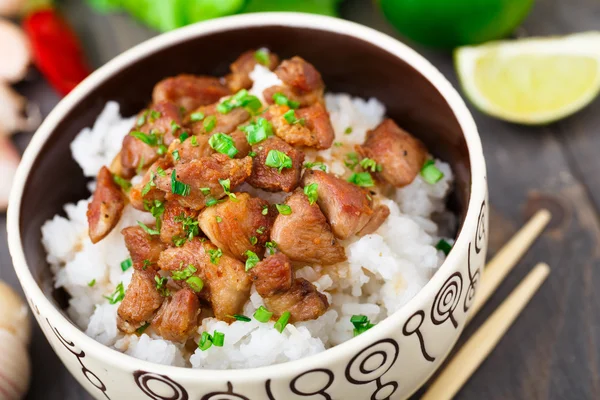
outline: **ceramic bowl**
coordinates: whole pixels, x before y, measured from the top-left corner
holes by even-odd
[[[462,331],[479,284],[486,254],[488,225],[486,173],[480,140],[472,117],[460,97],[445,78],[426,60],[408,47],[390,37],[361,25],[327,17],[283,13],[236,16],[205,22],[156,37],[122,54],[95,72],[57,105],[34,136],[23,157],[11,196],[8,217],[9,244],[16,271],[34,314],[51,345],[70,372],[96,399],[169,399],[173,400],[262,399],[276,400],[327,399],[404,399],[420,387],[444,360]],[[285,58],[298,54],[313,63],[322,74],[330,92],[346,92],[366,98],[376,97],[386,105],[389,114],[398,124],[422,139],[433,154],[451,164],[456,176],[456,186],[449,203],[461,220],[457,241],[447,259],[429,283],[403,308],[365,333],[325,352],[293,362],[255,369],[222,371],[185,369],[160,365],[136,359],[108,348],[88,337],[69,320],[64,311],[65,296],[52,291],[52,278],[41,243],[40,228],[44,221],[61,212],[63,204],[88,196],[85,177],[70,155],[69,144],[81,129],[91,125],[107,101],[117,100],[124,115],[132,115],[145,106],[155,83],[164,77],[181,73],[224,75],[231,61],[244,50],[266,46]]]

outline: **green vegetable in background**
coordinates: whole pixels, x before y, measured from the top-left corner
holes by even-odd
[[[512,33],[528,14],[535,0],[379,0],[381,8],[386,17],[400,33],[415,41],[428,46],[443,48],[452,48],[463,45],[476,44],[505,37]]]
[[[292,11],[314,13],[333,16],[337,16],[337,5],[342,0],[87,0],[95,9],[101,12],[125,11],[143,23],[155,29],[162,31],[167,31],[196,22],[238,13],[270,11]]]

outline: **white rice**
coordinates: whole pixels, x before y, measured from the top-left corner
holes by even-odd
[[[55,275],[55,287],[65,289],[70,295],[68,314],[90,337],[134,357],[162,364],[213,369],[251,368],[294,360],[317,353],[351,338],[354,332],[349,318],[355,314],[365,314],[375,324],[403,306],[424,286],[444,260],[444,254],[435,248],[440,230],[433,218],[435,214],[445,213],[445,198],[452,186],[453,174],[448,164],[436,159],[436,166],[444,173],[444,179],[433,185],[426,183],[419,176],[407,187],[395,190],[389,199],[382,200],[392,212],[376,233],[343,241],[349,260],[330,267],[307,266],[297,271],[297,275],[314,283],[330,300],[331,308],[318,319],[287,326],[281,334],[269,323],[235,321],[230,324],[211,318],[204,318],[197,333],[219,331],[225,334],[225,345],[191,353],[180,344],[163,340],[149,329],[140,336],[123,334],[115,327],[118,304],[112,305],[103,297],[111,294],[120,282],[127,288],[133,269],[123,272],[119,264],[129,256],[120,233],[122,228],[133,225],[139,220],[149,224],[154,220],[151,215],[127,206],[117,227],[102,241],[94,245],[88,237],[86,214],[88,199],[64,206],[66,216],[57,215],[42,226],[43,243],[48,254],[47,259]],[[307,153],[307,160],[319,159],[326,163],[331,173],[348,175],[342,157],[356,145],[363,142],[367,131],[380,123],[385,116],[385,107],[375,99],[365,100],[348,95],[328,93],[325,97],[338,144],[325,151]],[[121,142],[134,122],[134,118],[121,118],[117,103],[109,102],[92,127],[84,129],[71,144],[73,156],[88,177],[94,177],[102,165],[109,165],[120,149]],[[264,67],[257,66],[251,75],[255,83],[250,92],[262,98],[263,89],[281,83],[274,74]],[[241,189],[274,202],[280,202],[285,195],[269,193],[244,185]],[[263,302],[253,287],[251,297],[243,310],[250,317]],[[346,133],[348,127],[352,128],[352,133]],[[93,287],[87,284],[95,279]]]

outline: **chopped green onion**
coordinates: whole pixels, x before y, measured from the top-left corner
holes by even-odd
[[[143,205],[145,210],[151,213],[154,218],[155,218],[156,222],[156,229],[159,231],[162,223],[161,218],[165,210],[163,202],[159,200],[149,201],[144,200]]]
[[[242,107],[249,109],[249,111],[254,112],[258,111],[262,107],[262,103],[256,96],[250,95],[246,89],[242,89],[232,96],[217,105],[217,111],[222,114],[226,114],[235,108]]]
[[[148,110],[147,110],[143,112],[137,120],[136,122],[136,126],[139,127],[140,127],[145,124],[146,120],[146,117],[148,113]]]
[[[344,160],[344,163],[349,169],[354,170],[354,169],[359,163],[358,153],[352,152],[351,153],[347,153]]]
[[[142,270],[146,270],[148,266],[150,266],[152,264],[149,260],[145,259],[143,261]]]
[[[443,251],[445,255],[448,255],[451,249],[452,249],[452,245],[445,240],[444,239],[440,239],[436,245],[436,249],[439,250]]]
[[[220,259],[223,254],[222,250],[219,248],[215,249],[209,249],[208,251],[210,258],[211,263],[217,265]]]
[[[90,287],[91,287],[95,286],[96,282],[96,279],[92,279],[87,285]]]
[[[341,142],[335,142],[333,143],[334,147],[342,147],[344,144]]]
[[[167,176],[166,175],[166,173],[161,167],[157,167],[156,172],[157,175],[163,177]]]
[[[204,283],[202,279],[200,277],[196,276],[192,276],[188,278],[187,277],[186,282],[193,291],[197,293],[201,291],[203,289]]]
[[[109,302],[112,306],[113,305],[123,300],[123,299],[125,295],[125,290],[122,282],[120,282],[116,287],[113,293],[109,296],[104,296]]]
[[[182,270],[176,270],[172,272],[172,279],[175,280],[185,280],[192,276],[197,270],[194,265],[190,264],[184,269]]]
[[[266,228],[265,226],[262,226],[257,229],[256,230],[257,233],[259,234],[263,234],[265,232]]]
[[[264,49],[259,49],[254,53],[254,57],[256,61],[265,66],[269,66],[270,62],[269,54],[268,50]]]
[[[252,319],[243,315],[237,314],[235,314],[231,316],[228,316],[235,319],[238,321],[246,322],[250,322],[251,320]]]
[[[223,222],[222,221],[222,217],[221,217],[217,215],[215,218],[217,223]]]
[[[267,215],[269,211],[268,206],[269,205],[264,205],[262,208],[261,214],[265,216]]]
[[[347,134],[351,134],[353,130],[354,129],[350,126],[349,126],[345,129],[344,133]]]
[[[123,272],[127,271],[128,269],[132,267],[133,263],[131,258],[128,258],[120,263],[121,268]]]
[[[315,167],[317,167],[322,171],[326,172],[327,171],[327,167],[324,163],[320,162],[307,162],[304,164],[304,168],[311,169]]]
[[[143,154],[140,158],[140,162],[138,164],[136,168],[136,172],[138,175],[141,174],[142,171],[145,165],[145,160]]]
[[[285,311],[280,317],[274,325],[275,329],[282,333],[288,323],[291,316],[291,314],[289,311]]]
[[[445,175],[436,167],[434,160],[427,160],[423,166],[420,172],[421,175],[426,182],[430,184],[434,184],[440,181]]]
[[[357,336],[375,326],[375,324],[370,323],[369,318],[364,315],[354,315],[350,318],[350,322],[353,324],[354,328],[354,336]]]
[[[216,133],[209,138],[209,144],[211,148],[218,152],[226,155],[232,158],[238,153],[235,143],[232,137],[226,134],[222,133]]]
[[[305,125],[305,119],[303,118],[298,119],[295,114],[295,112],[292,108],[285,113],[283,115],[284,118],[290,125],[295,124],[299,124],[303,126]]]
[[[115,174],[113,174],[113,178],[114,182],[120,186],[123,190],[127,192],[131,189],[132,185],[130,181],[119,176]]]
[[[178,138],[180,142],[181,143],[182,143],[190,136],[188,132],[184,132],[180,134]]]
[[[214,198],[210,196],[206,198],[205,204],[208,208],[209,207],[213,206],[219,203],[219,200]]]
[[[253,151],[251,151],[248,153],[248,157],[249,156],[252,158],[256,157],[257,153]]]
[[[236,199],[236,195],[235,194],[230,192],[230,179],[219,179],[219,183],[220,183],[224,191],[224,193],[230,197],[231,200]]]
[[[160,144],[157,150],[157,154],[160,155],[164,155],[167,151],[168,150],[167,148],[164,144]]]
[[[275,104],[288,106],[291,109],[297,109],[299,106],[299,102],[291,100],[281,92],[275,92],[277,93],[273,94],[272,98]]]
[[[292,210],[290,206],[285,204],[277,204],[275,205],[279,213],[283,215],[290,215],[292,212]]]
[[[276,242],[272,241],[269,241],[265,243],[265,248],[268,249],[269,254],[274,254],[277,247],[277,246]]]
[[[245,271],[249,271],[251,269],[260,261],[256,253],[252,252],[251,250],[247,250],[244,254],[248,257],[247,258],[245,265]]]
[[[204,196],[206,196],[210,194],[211,190],[211,189],[207,187],[204,187],[199,189]]]
[[[201,351],[205,351],[209,349],[212,345],[212,339],[211,335],[207,332],[203,332],[199,343],[198,346],[199,347]]]
[[[378,165],[375,160],[369,158],[365,158],[360,161],[361,166],[364,170],[368,171],[370,168],[371,172],[380,172],[382,169],[381,165]]]
[[[195,112],[190,115],[190,120],[193,122],[197,122],[203,120],[205,116],[202,112]]]
[[[172,240],[176,247],[180,247],[184,245],[187,239],[184,237],[174,236],[172,239]]]
[[[264,140],[273,135],[273,129],[271,123],[263,117],[258,117],[255,121],[243,127],[241,130],[246,133],[246,137],[249,144],[252,145],[256,144]]]
[[[271,149],[269,152],[265,161],[265,165],[273,168],[277,168],[281,174],[283,168],[292,168],[292,159],[286,154],[278,150]]]
[[[225,336],[225,334],[221,332],[215,330],[213,335],[213,339],[212,341],[214,346],[219,347],[223,347]]]
[[[304,187],[304,192],[306,196],[307,196],[309,200],[309,204],[312,205],[317,201],[318,197],[318,184],[316,183],[312,183]]]
[[[191,190],[191,186],[182,182],[177,180],[176,170],[175,169],[172,171],[171,178],[171,192],[175,194],[183,196],[187,196],[189,195]]]
[[[180,155],[178,150],[176,150],[172,152],[173,159],[176,161],[179,161],[180,159]]]
[[[354,173],[348,178],[348,182],[349,182],[361,187],[370,187],[375,185],[371,176],[368,172],[360,172],[358,173]]]
[[[252,245],[256,245],[258,241],[257,237],[255,236],[251,236],[249,240]]]
[[[260,322],[265,323],[269,321],[273,313],[267,310],[264,306],[260,306],[253,315],[256,320]]]
[[[216,118],[214,115],[210,115],[204,119],[203,126],[206,132],[209,133],[213,130],[216,125]]]
[[[140,221],[137,221],[138,224],[147,234],[152,235],[158,235],[161,233],[158,230],[149,228],[149,227]]]
[[[150,179],[143,187],[141,193],[142,197],[149,193],[149,192],[151,189],[151,188],[156,186],[154,180],[154,179],[156,176],[154,172],[152,171],[150,171],[151,175]]]
[[[150,118],[151,122],[152,122],[157,119],[161,117],[162,116],[161,112],[155,110],[151,110],[150,113]]]
[[[178,129],[181,129],[181,126],[178,124],[173,120],[172,119],[170,126],[171,130],[172,131],[170,132],[174,134]]]
[[[179,215],[174,217],[174,222],[181,222],[183,231],[186,235],[187,239],[191,241],[194,237],[199,235],[200,232],[199,227],[199,221],[190,216],[187,216],[182,213]]]
[[[140,327],[136,330],[136,333],[140,335],[150,326],[150,323],[146,322],[145,324]]]
[[[197,137],[196,136],[192,136],[190,140],[193,147],[198,147],[199,145],[197,141]]]
[[[167,277],[161,277],[157,275],[155,276],[156,288],[161,295],[166,297],[170,295],[170,291],[169,290],[166,286],[168,279]]]
[[[139,131],[134,131],[130,132],[131,137],[132,136],[150,146],[156,146],[158,143],[158,137],[157,135],[153,133],[149,134]]]

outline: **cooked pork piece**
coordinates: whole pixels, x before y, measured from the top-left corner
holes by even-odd
[[[171,102],[188,111],[203,105],[211,104],[217,101],[222,97],[226,96],[231,93],[228,88],[220,82],[219,78],[208,76],[199,76],[187,74],[182,74],[164,79],[154,86],[152,98],[154,103],[165,101]]]
[[[290,144],[297,146],[302,146],[313,147],[317,149],[325,149],[331,147],[335,136],[328,112],[321,103],[317,103],[311,106],[293,111],[294,115],[289,117],[290,108],[286,106],[272,105],[265,113],[265,117],[272,123],[275,134]]]
[[[159,235],[151,235],[146,232],[139,226],[131,226],[123,229],[121,232],[124,236],[125,244],[130,254],[133,266],[136,270],[156,269],[156,264],[158,261],[160,253],[167,247],[160,241]]]
[[[167,201],[176,200],[184,207],[196,210],[202,210],[206,205],[210,205],[225,195],[225,191],[219,180],[229,180],[231,190],[243,182],[250,176],[252,167],[252,159],[248,157],[241,159],[231,159],[224,154],[216,153],[209,157],[205,157],[185,163],[180,164],[176,167],[165,171],[165,176],[158,176],[155,181],[158,189],[165,191]],[[172,189],[172,182],[176,183],[176,187]]]
[[[157,176],[164,175],[164,171],[172,166],[169,160],[165,158],[161,158],[151,165],[144,175],[141,181],[130,189],[129,194],[129,200],[134,208],[144,211],[148,211],[148,205],[152,205],[156,201],[162,202],[165,197],[165,193],[157,188],[155,182]]]
[[[121,217],[125,204],[120,186],[115,183],[111,174],[108,168],[103,166],[99,172],[97,179],[95,191],[92,200],[88,205],[87,213],[87,217],[89,229],[89,236],[93,244],[97,243],[110,233],[116,225]]]
[[[311,205],[308,198],[301,189],[297,189],[285,202],[291,209],[290,215],[278,214],[271,230],[271,238],[277,245],[278,249],[294,261],[314,263],[321,265],[329,265],[344,261],[346,257],[344,249],[336,240],[330,226],[317,203]]]
[[[252,173],[247,180],[250,185],[268,191],[274,192],[281,191],[290,192],[294,190],[298,185],[304,160],[304,154],[301,150],[296,149],[278,137],[274,136],[252,146],[252,151],[257,154],[253,158]],[[268,166],[265,163],[268,155],[271,150],[276,150],[284,153],[292,159],[292,168],[284,168],[280,171],[276,168]]]
[[[187,237],[194,236],[198,236],[192,232],[193,228],[198,212],[186,208],[182,206],[176,201],[168,201],[164,203],[164,211],[162,215],[162,221],[160,229],[160,238],[163,243],[168,244],[173,244],[182,241]]]
[[[175,165],[179,163],[186,163],[203,157],[207,157],[214,153],[214,151],[209,144],[209,135],[193,135],[183,140],[176,140],[172,142],[168,149],[168,153],[169,157]]]
[[[251,281],[245,270],[244,263],[224,253],[210,242],[196,238],[187,242],[181,247],[173,247],[162,252],[159,259],[159,267],[166,271],[183,271],[187,266],[192,265],[197,269],[196,275],[200,277],[204,283],[203,293],[206,289],[216,318],[228,321],[232,320],[230,316],[241,313],[245,303],[249,298]]]
[[[117,325],[120,330],[127,333],[133,333],[139,328],[147,322],[151,320],[154,314],[163,303],[163,298],[156,288],[156,283],[155,279],[158,275],[152,270],[136,270],[133,274],[131,282],[126,290],[125,295],[118,309]]]
[[[259,294],[264,300],[267,309],[273,313],[275,318],[279,318],[286,311],[290,312],[290,323],[315,319],[319,317],[327,311],[329,304],[326,297],[316,289],[312,283],[302,278],[294,278],[294,272],[288,257],[281,253],[277,253],[266,258],[257,264],[249,272]]]
[[[213,243],[224,251],[236,258],[243,261],[247,259],[246,251],[250,250],[262,258],[265,243],[269,240],[270,231],[275,215],[275,211],[269,208],[269,203],[263,199],[251,197],[248,193],[235,193],[236,198],[227,200],[213,207],[205,208],[201,213],[199,219],[200,228]]]
[[[284,61],[275,69],[276,75],[280,78],[283,83],[289,87],[295,92],[301,94],[318,91],[322,92],[324,89],[324,84],[320,74],[313,65],[297,55],[292,58]]]
[[[182,129],[173,129],[172,126],[181,125],[182,121],[180,110],[175,104],[167,102],[155,103],[151,108],[150,108],[139,114],[137,122],[130,132],[123,140],[121,155],[121,163],[123,168],[130,170],[143,169],[153,163],[159,156],[159,152],[167,149],[161,146],[167,146],[182,133]]]
[[[316,103],[323,103],[323,91],[316,91],[310,92],[303,94],[299,94],[287,86],[283,85],[281,86],[273,86],[268,88],[263,91],[263,96],[267,103],[274,104],[274,96],[276,93],[280,93],[290,100],[298,103],[299,107],[305,107],[310,106]]]
[[[180,342],[185,342],[189,337],[198,327],[198,317],[200,310],[200,303],[197,295],[190,289],[181,289],[168,298],[164,300],[163,304],[154,317],[152,321],[152,327],[163,339]]]
[[[234,108],[225,115],[217,111],[217,103],[206,106],[203,106],[196,109],[186,117],[186,124],[191,127],[191,132],[196,135],[204,135],[217,132],[224,133],[231,133],[251,118],[248,111],[241,107]]]
[[[260,60],[263,65],[271,70],[272,70],[279,64],[279,59],[277,55],[266,50],[259,53],[255,50],[250,50],[241,54],[230,66],[231,73],[225,77],[229,89],[234,93],[242,89],[249,89],[252,85],[252,81],[249,76],[252,71],[259,62],[258,58],[263,54],[267,56],[268,60]]]
[[[302,185],[307,186],[313,184],[317,184],[318,203],[322,211],[327,218],[336,237],[344,239],[358,233],[363,234],[372,233],[382,224],[389,214],[388,206],[382,205],[374,206],[372,198],[368,191],[333,175],[319,170],[305,170],[302,180]]]
[[[368,132],[364,145],[356,147],[357,151],[364,158],[369,158],[374,160],[382,167],[382,171],[378,173],[378,176],[396,187],[402,187],[410,184],[419,173],[427,157],[427,150],[423,143],[396,125],[392,119],[387,119],[374,129]]]

